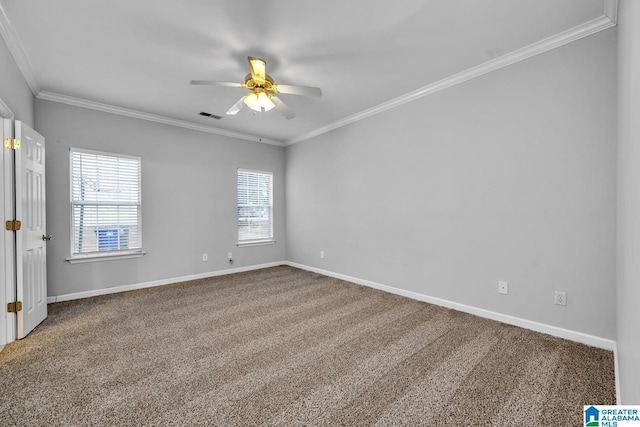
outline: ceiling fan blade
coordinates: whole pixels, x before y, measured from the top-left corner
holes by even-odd
[[[243,96],[240,100],[233,105],[226,113],[228,115],[234,115],[236,114],[243,108],[244,104],[244,100],[245,96]]]
[[[240,83],[224,82],[205,80],[192,80],[191,79],[190,84],[195,85],[209,85],[220,86],[235,87],[240,88],[245,87]]]
[[[252,57],[248,57],[248,60],[250,68],[250,72],[253,80],[257,85],[263,85],[266,81],[266,64],[264,60],[257,58]]]
[[[278,98],[279,97],[274,96],[270,96],[270,100],[274,103],[276,109],[284,115],[286,119],[291,119],[295,117],[295,113]]]
[[[320,97],[322,96],[322,92],[320,88],[314,87],[303,86],[291,85],[283,85],[277,84],[279,85],[274,85],[278,93],[290,94],[311,96]]]

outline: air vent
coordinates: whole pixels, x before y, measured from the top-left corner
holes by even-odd
[[[206,112],[200,112],[199,115],[206,117],[213,118],[211,119],[216,119],[218,120],[224,118],[221,116],[216,115]]]

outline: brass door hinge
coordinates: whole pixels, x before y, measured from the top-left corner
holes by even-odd
[[[16,150],[20,148],[20,140],[18,139],[14,139],[8,138],[6,139],[5,140],[5,148],[10,149]]]
[[[5,229],[8,231],[19,231],[21,228],[21,221],[19,220],[7,220],[5,224]]]
[[[21,311],[23,307],[23,303],[21,301],[17,301],[15,302],[11,302],[7,304],[7,312],[12,313],[17,313]]]

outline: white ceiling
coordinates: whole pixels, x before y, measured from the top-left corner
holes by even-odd
[[[456,74],[465,79],[579,38],[613,24],[610,18],[616,0],[398,0],[390,1],[214,0],[117,0],[101,1],[79,0],[0,0],[0,29],[32,90],[40,97],[102,109],[149,118],[223,134],[236,133],[248,139],[263,138],[267,143],[290,143],[321,132],[456,82]],[[297,117],[288,121],[275,110],[257,115],[245,108],[238,115],[216,120],[198,116],[200,111],[221,115],[244,94],[244,89],[189,85],[191,79],[243,82],[248,70],[246,56],[265,58],[268,72],[277,83],[319,86],[323,92],[321,99],[284,94],[279,97],[296,112]]]

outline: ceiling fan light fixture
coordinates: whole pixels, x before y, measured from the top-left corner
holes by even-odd
[[[226,115],[236,115],[245,105],[252,110],[258,112],[266,112],[275,108],[287,119],[291,119],[295,117],[295,113],[276,95],[281,93],[287,94],[313,96],[318,97],[322,96],[322,92],[320,88],[314,87],[290,85],[276,85],[272,77],[266,74],[266,64],[264,60],[252,57],[248,57],[250,73],[246,75],[244,83],[235,83],[205,80],[193,80],[189,83],[196,85],[209,85],[234,87],[246,89],[250,92],[241,97],[238,101],[227,110]]]
[[[264,92],[259,92],[257,93],[251,93],[245,96],[244,103],[251,109],[258,112],[264,112],[269,111],[275,107],[275,105]]]

